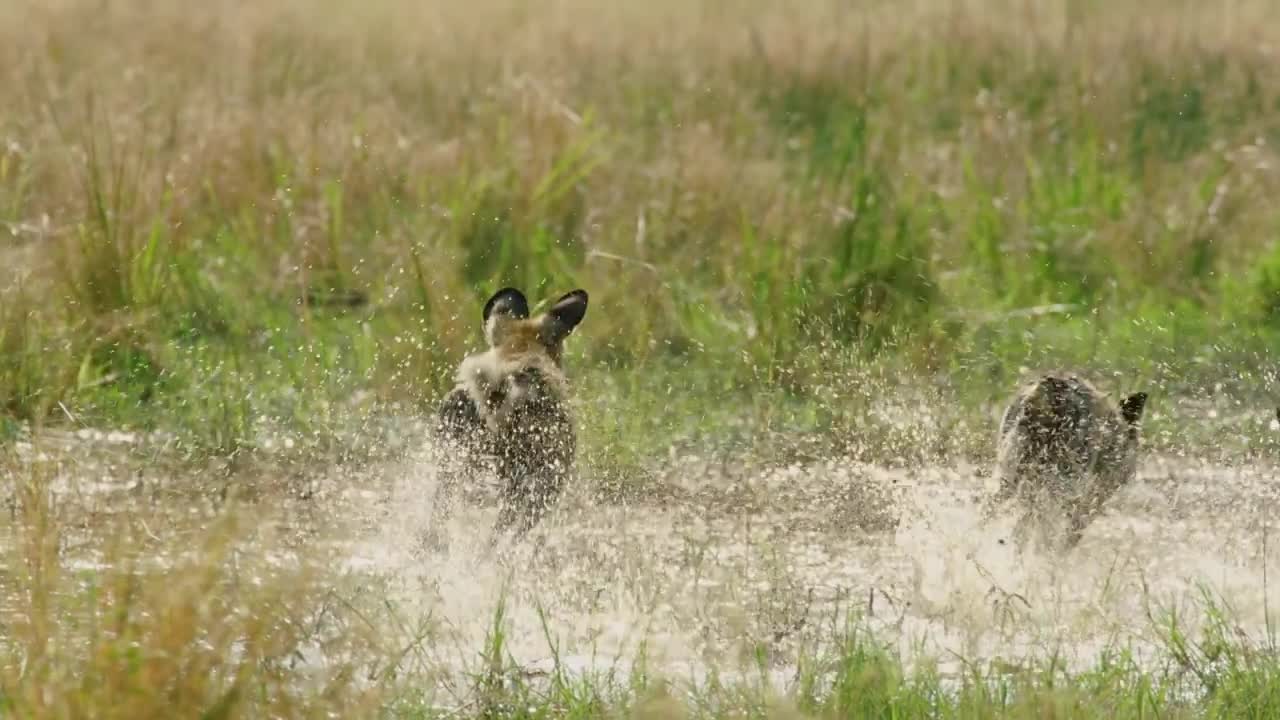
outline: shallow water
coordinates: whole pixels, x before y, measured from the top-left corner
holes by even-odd
[[[411,662],[440,679],[475,666],[500,604],[504,607],[507,653],[533,677],[559,663],[568,670],[623,673],[643,653],[648,671],[696,680],[712,667],[724,676],[748,671],[758,678],[764,656],[776,683],[785,684],[799,652],[820,652],[848,617],[859,617],[908,660],[927,655],[947,674],[968,660],[998,659],[1014,663],[1022,656],[1058,651],[1066,662],[1092,663],[1105,648],[1122,645],[1141,655],[1157,647],[1154,621],[1170,608],[1191,609],[1184,619],[1194,625],[1206,591],[1228,603],[1243,633],[1262,635],[1278,561],[1267,546],[1279,495],[1272,465],[1233,467],[1185,458],[1147,456],[1136,482],[1115,497],[1075,550],[1061,557],[1018,552],[1002,541],[1011,521],[978,524],[977,503],[989,481],[982,468],[964,464],[893,469],[835,458],[805,465],[762,469],[690,457],[672,459],[659,470],[653,491],[632,502],[602,501],[588,492],[591,476],[566,494],[555,515],[521,543],[488,548],[495,511],[492,486],[477,485],[446,523],[447,550],[428,550],[419,540],[429,525],[435,486],[444,463],[430,447],[395,462],[279,473],[256,490],[270,520],[254,530],[263,537],[261,553],[274,563],[295,563],[299,553],[332,553],[336,573],[362,580],[364,598],[391,607],[397,620],[384,629],[392,637],[428,618],[432,631]],[[132,465],[101,437],[95,451],[76,450],[49,483],[71,527],[65,550],[72,568],[98,568],[104,557],[100,537],[115,516],[142,530],[154,563],[192,549],[187,541],[209,522],[227,489],[218,482],[177,490],[163,468]],[[856,522],[871,490],[891,496],[898,527]]]
[[[619,505],[596,502],[581,494],[566,498],[558,516],[518,546],[485,551],[494,510],[474,504],[458,510],[448,524],[449,550],[440,554],[418,549],[410,540],[428,522],[429,500],[439,464],[427,457],[386,470],[384,496],[357,511],[371,528],[345,547],[350,566],[386,574],[405,611],[431,612],[443,625],[442,663],[472,664],[504,598],[508,651],[521,666],[546,669],[557,655],[565,667],[603,671],[626,666],[643,650],[648,668],[694,678],[707,668],[758,672],[758,650],[765,648],[771,664],[785,678],[801,646],[811,653],[834,636],[840,617],[860,616],[909,661],[922,653],[939,661],[943,673],[958,670],[963,660],[999,659],[1015,663],[1026,655],[1059,651],[1067,662],[1093,663],[1104,649],[1121,644],[1141,656],[1157,647],[1155,620],[1171,609],[1201,608],[1206,591],[1228,602],[1243,632],[1260,637],[1267,617],[1267,581],[1279,568],[1264,546],[1278,500],[1270,467],[1228,467],[1179,458],[1148,457],[1136,482],[1116,498],[1074,551],[1062,557],[1020,553],[1001,541],[1012,521],[978,524],[976,502],[987,482],[979,468],[961,465],[897,470],[836,460],[778,470],[718,469],[698,460],[675,461],[663,471],[676,499]],[[900,520],[897,529],[865,531],[845,521],[857,510],[840,498],[850,485],[884,488],[894,495]]]

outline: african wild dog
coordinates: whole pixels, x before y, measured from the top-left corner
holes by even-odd
[[[1148,395],[1141,392],[1127,396],[1118,406],[1082,377],[1067,373],[1045,374],[1020,389],[1004,413],[999,432],[996,472],[1000,486],[988,505],[988,516],[1012,498],[1020,502],[1022,513],[1014,533],[1020,543],[1025,542],[1032,523],[1047,521],[1065,522],[1065,530],[1057,537],[1061,549],[1070,549],[1078,543],[1086,526],[1098,515],[1104,503],[1135,477],[1140,439],[1140,422]]]
[[[567,403],[567,382],[561,367],[562,344],[585,316],[589,295],[579,288],[563,296],[543,314],[530,319],[528,301],[519,290],[504,287],[489,300],[483,310],[484,335],[489,349],[465,358],[457,371],[455,388],[443,400],[437,415],[438,432],[473,459],[491,458],[502,485],[502,504],[497,525],[499,532],[513,528],[518,538],[534,526],[559,496],[573,465],[576,448],[575,428]]]

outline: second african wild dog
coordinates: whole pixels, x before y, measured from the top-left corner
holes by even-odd
[[[1085,379],[1071,373],[1049,373],[1020,388],[1005,412],[1000,425],[996,473],[1000,486],[988,506],[988,514],[1010,499],[1020,502],[1022,513],[1014,534],[1023,543],[1032,523],[1047,521],[1066,522],[1058,539],[1063,550],[1075,547],[1083,531],[1110,497],[1135,477],[1140,439],[1140,422],[1147,398],[1146,393],[1133,393],[1117,405]]]
[[[561,367],[562,344],[586,315],[588,296],[584,290],[575,290],[559,298],[546,313],[530,319],[528,301],[518,289],[504,287],[487,302],[483,310],[484,335],[489,349],[463,359],[456,376],[457,386],[443,399],[436,422],[440,433],[474,458],[491,457],[502,485],[502,507],[498,521],[498,530],[514,529],[518,537],[533,527],[560,495],[572,467],[576,450],[576,435],[567,403],[567,382]]]

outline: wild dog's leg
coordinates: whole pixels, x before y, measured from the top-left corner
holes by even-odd
[[[557,501],[564,483],[564,474],[560,469],[548,468],[525,479],[517,498],[512,498],[505,507],[509,509],[506,516],[500,519],[499,525],[511,532],[514,539],[519,540],[543,520]]]
[[[982,518],[984,522],[992,520],[997,512],[1007,505],[1011,501],[1022,497],[1026,488],[1027,476],[1034,471],[1034,467],[1021,459],[1021,448],[1009,451],[1014,454],[1012,458],[1001,462],[996,471],[998,479],[998,486],[996,492],[985,501],[982,507]]]
[[[429,543],[438,546],[442,544],[441,529],[453,505],[458,485],[460,473],[466,473],[474,469],[484,448],[487,429],[469,394],[463,388],[456,388],[444,398],[437,413],[435,433],[445,444],[450,460],[461,460],[461,468],[449,463],[437,469],[437,488],[427,531]]]
[[[508,536],[515,541],[521,540],[538,522],[541,518],[541,514],[536,507],[520,500],[508,498],[504,500],[494,529],[493,540],[496,544],[499,537]]]
[[[503,445],[499,457],[498,473],[502,481],[499,511],[491,538],[491,546],[496,545],[500,539],[515,531],[517,536],[522,536],[531,525],[526,516],[529,502],[530,477],[535,474],[534,468],[539,460],[538,446],[531,442],[530,432],[526,426],[518,425],[513,429]]]
[[[1072,504],[1069,509],[1068,526],[1064,537],[1063,550],[1069,550],[1075,547],[1082,539],[1083,531],[1101,514],[1103,501],[1107,498],[1096,495],[1089,495]]]
[[[1082,540],[1083,530],[1087,523],[1078,516],[1073,516],[1070,521],[1069,526],[1065,534],[1062,545],[1063,550],[1071,550]]]
[[[455,387],[442,401],[437,413],[436,428],[441,437],[458,444],[469,450],[476,445],[486,429],[474,402],[465,389]]]
[[[531,452],[520,459],[534,462],[512,462],[504,468],[505,479],[501,511],[495,525],[494,542],[500,535],[509,534],[517,542],[542,521],[557,501],[562,492],[569,473],[569,459],[563,454],[563,446],[557,447],[543,444],[538,446],[544,452]]]
[[[541,518],[545,505],[543,495],[538,491],[541,480],[538,470],[528,467],[522,462],[508,467],[506,474],[498,519],[495,524],[494,535],[495,542],[500,535],[510,534],[515,541],[523,538],[537,523]]]
[[[995,472],[998,479],[997,491],[983,505],[981,516],[984,522],[991,520],[1000,507],[1014,497],[1018,489],[1019,476],[1016,469],[1019,463],[1016,459],[1021,450],[1016,446],[1006,449],[1006,445],[1015,432],[1022,411],[1021,402],[1012,402],[1002,415],[999,432],[999,444],[997,466]]]
[[[573,462],[576,446],[576,440],[570,419],[557,402],[540,402],[524,406],[513,419],[509,442],[503,448],[502,476],[504,480],[503,505],[496,528],[498,532],[512,532],[518,540],[542,520],[548,510],[558,499]]]
[[[1042,500],[1025,508],[1013,531],[1016,546],[1024,551],[1035,546],[1042,551],[1051,551],[1056,547],[1061,547],[1062,538],[1061,525],[1059,525],[1060,511],[1051,501]]]
[[[1068,504],[1068,516],[1069,524],[1067,529],[1064,547],[1070,549],[1080,542],[1084,530],[1103,514],[1105,505],[1127,484],[1131,476],[1127,472],[1111,470],[1098,473],[1093,484]]]
[[[997,491],[983,503],[981,516],[984,521],[990,521],[998,510],[1016,495],[1017,489],[1016,479],[1001,474]]]
[[[1037,524],[1038,516],[1033,509],[1024,508],[1018,518],[1010,534],[1013,545],[1020,550],[1025,550],[1032,540]]]
[[[1050,470],[1034,462],[1019,464],[1014,474],[1018,480],[1008,488],[1009,499],[1015,500],[1018,510],[1018,517],[1011,532],[1012,539],[1017,547],[1024,550],[1032,544],[1046,540],[1047,524],[1054,511],[1055,501],[1045,488],[1046,475]]]

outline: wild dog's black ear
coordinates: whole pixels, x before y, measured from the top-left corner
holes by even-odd
[[[494,312],[520,319],[528,318],[529,314],[529,308],[527,300],[522,292],[515,288],[507,287],[500,290],[489,299],[483,309],[483,320],[486,324]]]
[[[1130,424],[1136,424],[1142,416],[1148,396],[1145,392],[1140,392],[1128,396],[1121,404],[1120,408],[1123,419]]]
[[[585,290],[577,289],[561,297],[548,311],[548,329],[552,340],[559,340],[569,335],[584,318],[588,304],[588,295]]]

